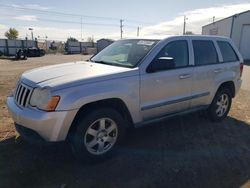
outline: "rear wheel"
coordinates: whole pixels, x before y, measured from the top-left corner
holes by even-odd
[[[220,88],[222,89],[219,89],[214,98],[211,105],[210,106],[208,110],[210,119],[213,121],[217,122],[221,121],[227,116],[231,106],[232,99],[232,95],[229,89],[225,88]]]
[[[93,111],[89,114],[83,117],[78,117],[76,124],[77,127],[70,139],[70,142],[74,153],[78,159],[88,161],[95,161],[106,157],[111,155],[115,150],[117,146],[121,141],[124,135],[125,131],[124,119],[122,117],[118,112],[113,109],[107,108],[104,108]]]

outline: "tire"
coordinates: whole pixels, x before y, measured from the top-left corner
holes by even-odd
[[[114,153],[118,146],[121,142],[125,134],[126,130],[125,125],[125,121],[119,113],[113,109],[109,108],[102,108],[91,112],[86,115],[82,117],[78,116],[77,120],[75,122],[76,129],[70,137],[69,139],[72,150],[76,158],[81,161],[90,162],[94,162],[102,160],[110,156]]]
[[[214,122],[219,122],[226,118],[231,107],[232,99],[232,95],[229,89],[227,88],[222,88],[218,90],[208,110],[208,112],[209,118]]]

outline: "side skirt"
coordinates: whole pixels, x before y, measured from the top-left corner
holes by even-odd
[[[179,116],[194,112],[202,110],[206,110],[209,106],[210,105],[204,105],[206,106],[201,106],[189,109],[184,111],[176,112],[164,115],[164,116],[157,117],[152,119],[146,120],[135,124],[134,126],[137,128],[146,126],[150,124],[162,121],[176,116]]]

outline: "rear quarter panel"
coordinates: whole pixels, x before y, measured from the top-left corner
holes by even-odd
[[[239,89],[241,84],[240,69],[240,63],[243,63],[243,59],[239,51],[232,40],[227,38],[217,38],[213,41],[215,41],[215,45],[217,49],[218,55],[220,56],[221,66],[221,67],[223,70],[220,74],[216,75],[214,79],[214,86],[212,92],[212,94],[210,100],[212,102],[214,96],[221,85],[222,84],[226,82],[233,81],[235,88],[235,93],[237,93]],[[235,62],[225,62],[224,63],[223,58],[218,45],[216,42],[217,41],[222,41],[229,42],[237,55],[239,60]]]

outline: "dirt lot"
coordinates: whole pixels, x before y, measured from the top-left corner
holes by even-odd
[[[246,90],[247,85],[240,91],[238,96],[234,99],[230,115],[226,120],[221,123],[212,123],[198,113],[193,114],[171,119],[163,122],[146,127],[130,131],[126,142],[119,150],[117,154],[112,158],[97,164],[82,164],[76,161],[72,155],[70,149],[67,144],[63,143],[46,146],[31,145],[20,138],[15,138],[16,134],[13,127],[13,123],[8,114],[6,106],[6,98],[9,92],[14,88],[16,80],[23,71],[36,67],[45,65],[79,60],[88,58],[89,57],[78,55],[49,55],[39,58],[31,58],[26,61],[20,61],[0,60],[0,187],[90,187],[94,188],[119,187],[144,187],[148,188],[153,187],[233,187],[250,187],[250,91]],[[245,72],[250,72],[248,66]]]
[[[0,59],[0,113],[0,140],[8,138],[9,136],[13,136],[14,130],[12,125],[12,121],[9,117],[6,107],[5,102],[6,104],[6,99],[8,95],[13,89],[14,88],[17,81],[20,76],[24,71],[38,67],[55,64],[76,61],[85,60],[89,58],[91,56],[75,55],[48,55],[38,58],[29,58],[28,60],[20,61],[13,61],[4,59]]]

